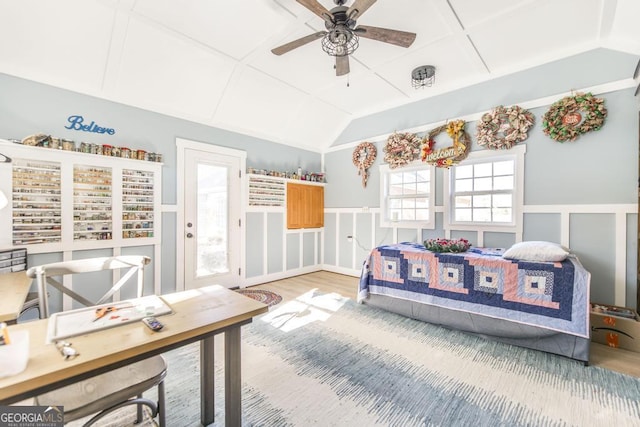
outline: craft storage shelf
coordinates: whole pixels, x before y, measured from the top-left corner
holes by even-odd
[[[161,241],[160,229],[161,183],[162,163],[21,145],[0,140],[0,152],[12,158],[12,162],[0,168],[0,189],[7,195],[11,194],[11,202],[8,208],[0,210],[0,247],[26,247],[29,253],[41,253],[132,246],[159,245]]]
[[[74,213],[74,240],[112,240],[112,173],[111,168],[105,168],[90,166],[74,165]]]
[[[61,168],[60,163],[23,159],[15,159],[12,164],[13,166],[11,175],[12,189],[4,193],[11,194],[12,218],[12,232],[7,234],[12,236],[12,245],[28,245],[42,243],[61,242]]]
[[[272,207],[284,207],[286,202],[285,193],[285,187],[286,179],[254,174],[248,174],[248,200],[249,206]]]
[[[125,239],[145,237],[153,237],[154,233],[154,173],[151,171],[145,171],[125,169],[122,176],[122,190],[123,194],[122,199],[123,210],[122,217],[122,235]]]

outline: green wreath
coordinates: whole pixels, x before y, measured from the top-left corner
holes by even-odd
[[[573,141],[580,135],[592,131],[599,130],[603,125],[608,112],[604,105],[604,99],[595,97],[590,93],[578,93],[574,96],[568,96],[552,104],[549,110],[543,115],[543,132],[550,137],[558,142]],[[583,118],[580,112],[586,113],[586,117]]]

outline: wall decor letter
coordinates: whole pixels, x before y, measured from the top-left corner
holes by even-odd
[[[114,135],[115,129],[98,126],[93,120],[90,124],[84,124],[84,120],[83,116],[79,115],[70,115],[67,120],[69,125],[64,127],[67,129],[81,131],[96,133]]]

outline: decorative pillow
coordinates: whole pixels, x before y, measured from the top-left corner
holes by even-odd
[[[556,243],[544,241],[527,241],[523,242],[517,243],[503,253],[503,258],[510,259],[515,259],[528,261],[549,262],[564,261],[569,254],[569,250]]]

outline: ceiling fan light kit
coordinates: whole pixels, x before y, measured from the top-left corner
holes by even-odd
[[[343,6],[348,0],[333,0],[336,6],[330,10],[327,9],[316,0],[295,0],[300,4],[305,7],[323,20],[326,29],[290,42],[270,50],[276,55],[281,55],[311,42],[319,38],[322,38],[322,48],[327,54],[336,58],[335,68],[337,77],[350,73],[349,61],[348,57],[359,47],[359,38],[366,38],[387,43],[406,48],[410,46],[416,38],[416,34],[407,32],[383,28],[367,26],[356,26],[356,20],[378,0],[355,0],[351,6]]]
[[[328,55],[337,57],[350,55],[359,47],[359,38],[355,33],[348,31],[341,31],[336,29],[327,33],[321,40],[322,48]]]
[[[427,87],[431,87],[435,80],[435,66],[429,65],[423,65],[425,66],[420,66],[414,69],[411,74],[412,86],[416,89]]]

